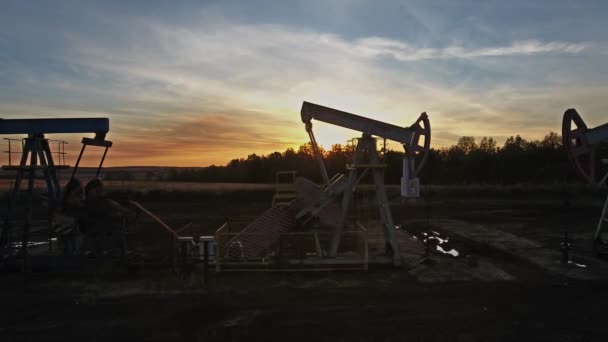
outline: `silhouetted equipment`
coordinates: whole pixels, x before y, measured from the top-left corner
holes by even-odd
[[[20,192],[23,179],[27,178],[28,184],[27,191],[28,197],[26,212],[25,224],[21,233],[21,250],[24,260],[27,260],[28,240],[32,217],[32,200],[35,180],[38,172],[42,173],[46,182],[47,196],[51,212],[54,210],[62,192],[57,172],[61,168],[67,168],[68,166],[55,163],[50,146],[50,140],[46,138],[45,134],[95,133],[94,138],[82,138],[82,148],[76,164],[73,169],[72,178],[74,178],[86,146],[99,146],[105,148],[104,154],[97,170],[98,176],[108,150],[112,146],[112,142],[105,140],[106,135],[109,131],[109,118],[78,118],[70,119],[60,118],[58,119],[0,119],[0,134],[23,134],[28,136],[22,139],[22,148],[19,165],[15,165],[11,163],[2,167],[6,170],[12,170],[16,171],[15,181],[10,195],[8,211],[0,235],[0,247],[8,246],[8,250],[12,252],[11,244],[14,233],[12,227],[16,203]],[[65,152],[59,151],[60,155]]]
[[[603,175],[598,175],[598,168],[602,165],[597,165],[596,146],[603,141],[608,141],[608,123],[589,129],[575,108],[570,108],[564,114],[564,118],[562,122],[562,138],[570,159],[581,177],[591,184],[604,185],[608,176],[608,171]],[[574,123],[576,128],[572,127]]]
[[[402,127],[390,124],[353,114],[308,102],[304,102],[301,111],[301,118],[310,137],[312,146],[316,156],[320,156],[317,143],[312,130],[312,119],[361,132],[365,136],[374,136],[395,141],[401,143],[404,148],[407,155],[407,165],[404,171],[407,172],[406,179],[414,179],[424,165],[430,149],[431,137],[431,133],[430,122],[426,113],[422,113],[418,119],[409,127]],[[326,184],[328,183],[328,176],[321,159],[320,164],[322,175]],[[419,157],[418,165],[415,164],[415,157]],[[422,146],[420,142],[421,137],[424,137]]]
[[[320,167],[323,184],[318,185],[307,179],[295,176],[295,172],[284,172],[276,176],[289,176],[290,183],[277,185],[277,192],[272,207],[236,234],[228,231],[230,226],[227,222],[215,233],[218,250],[216,262],[217,271],[226,265],[243,261],[261,259],[264,266],[276,260],[292,265],[339,266],[361,264],[367,270],[368,258],[368,248],[367,229],[358,221],[353,222],[353,230],[344,231],[344,227],[351,207],[354,190],[367,174],[373,175],[376,199],[384,237],[385,254],[373,260],[398,265],[402,262],[384,182],[384,167],[376,145],[377,138],[394,140],[402,144],[406,153],[404,178],[409,187],[424,164],[430,145],[430,124],[427,116],[424,112],[412,126],[404,128],[353,114],[310,103],[304,102],[301,111],[301,117],[310,138],[312,151]],[[327,173],[322,155],[312,130],[312,119],[362,132],[362,137],[355,139],[353,160],[347,165],[349,175],[337,174],[330,178]],[[416,166],[415,158],[419,159]]]
[[[330,257],[336,257],[342,237],[342,233],[352,200],[353,192],[361,180],[369,171],[373,175],[377,202],[384,231],[387,251],[393,258],[393,263],[398,266],[401,262],[398,244],[395,237],[395,229],[384,183],[384,169],[386,165],[382,163],[377,149],[375,137],[396,141],[402,144],[406,154],[402,184],[402,196],[412,195],[411,186],[413,182],[414,194],[418,194],[418,181],[415,177],[424,165],[430,149],[430,122],[426,113],[422,113],[416,121],[410,127],[402,127],[304,101],[301,111],[301,118],[309,135],[312,147],[319,164],[325,185],[334,188],[332,197],[342,196],[341,203],[341,215],[333,235],[329,252]],[[336,175],[330,183],[312,128],[312,119],[361,132],[362,136],[358,138],[354,155],[351,164],[347,165],[348,175],[346,179],[341,175]],[[301,220],[307,217],[314,217],[318,211],[316,202],[313,207],[307,208],[299,212],[296,218]],[[418,165],[414,161],[419,156]]]
[[[174,272],[184,275],[189,271],[194,264],[202,262],[204,279],[206,282],[207,276],[207,271],[209,262],[214,261],[215,251],[214,236],[182,235],[183,232],[192,226],[191,222],[177,229],[173,228],[166,222],[139,203],[134,201],[127,201],[130,205],[153,220],[162,228],[170,242],[170,253],[171,265]]]
[[[605,186],[608,178],[608,171],[602,168],[607,161],[597,157],[597,148],[600,143],[608,141],[608,123],[603,124],[594,128],[588,128],[578,112],[574,109],[568,109],[564,114],[563,118],[562,129],[563,143],[571,160],[580,176],[586,181],[599,187]],[[608,235],[604,232],[606,224],[608,224],[608,197],[604,204],[603,210],[594,237],[594,249],[599,253],[601,249],[606,250],[608,242]]]

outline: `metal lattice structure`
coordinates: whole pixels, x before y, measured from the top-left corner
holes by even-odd
[[[29,239],[29,234],[31,226],[34,184],[38,174],[42,174],[46,183],[47,197],[50,211],[54,211],[62,192],[58,175],[58,169],[69,167],[60,162],[65,153],[60,147],[58,151],[58,159],[56,164],[51,147],[52,141],[46,138],[45,134],[60,134],[95,133],[94,138],[82,138],[82,148],[72,172],[72,179],[76,174],[86,146],[97,146],[105,148],[104,154],[97,170],[98,177],[109,148],[112,146],[112,142],[104,139],[109,131],[109,118],[76,118],[72,119],[0,119],[0,134],[7,135],[11,134],[26,135],[22,140],[22,147],[19,164],[13,164],[11,160],[8,165],[4,165],[2,169],[15,171],[14,185],[9,195],[8,208],[0,236],[0,248],[8,251],[9,256],[13,251],[11,245],[15,236],[20,236],[21,253],[26,267]],[[24,180],[27,180],[27,196],[25,212],[25,224],[21,227],[14,227],[16,205]],[[9,160],[12,152],[9,148]]]

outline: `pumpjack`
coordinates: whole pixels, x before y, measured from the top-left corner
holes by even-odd
[[[301,117],[309,137],[315,156],[318,161],[323,179],[326,186],[334,184],[344,176],[340,175],[331,184],[326,171],[321,154],[312,129],[312,119],[361,132],[362,136],[358,139],[352,162],[347,166],[348,175],[341,186],[341,214],[332,239],[329,253],[329,257],[335,257],[339,247],[342,233],[351,204],[353,192],[365,174],[371,171],[374,180],[376,199],[385,236],[387,251],[393,258],[393,264],[400,265],[399,247],[395,235],[395,228],[384,182],[384,165],[377,150],[377,142],[374,136],[399,142],[404,148],[406,155],[404,162],[404,176],[402,180],[402,194],[406,196],[410,195],[410,183],[419,184],[416,177],[426,161],[430,147],[430,122],[426,113],[422,113],[418,119],[410,127],[401,127],[353,114],[304,101],[301,111]],[[310,211],[318,211],[318,207],[313,210],[307,208],[299,213],[295,218],[300,219],[305,215],[310,216]],[[416,185],[414,192],[419,193]],[[416,157],[420,157],[416,166]],[[424,136],[422,145],[419,143]]]
[[[580,177],[588,183],[598,187],[605,187],[608,179],[608,171],[605,164],[608,164],[608,160],[600,158],[598,154],[598,146],[603,142],[608,142],[608,123],[603,124],[594,128],[589,128],[579,114],[575,109],[569,109],[564,113],[562,125],[562,132],[563,142],[570,160]],[[608,223],[608,196],[603,207],[602,213],[593,237],[593,243],[594,251],[599,254],[604,254],[608,247],[608,234],[605,230]]]
[[[97,170],[96,176],[98,176],[105,160],[108,150],[113,145],[111,141],[106,140],[106,136],[109,131],[109,118],[54,118],[50,119],[0,119],[0,134],[6,135],[10,134],[27,135],[22,140],[22,148],[20,161],[18,165],[5,165],[2,169],[16,171],[13,187],[9,195],[8,208],[0,234],[0,251],[8,251],[8,256],[12,254],[14,245],[20,246],[21,254],[24,260],[27,260],[32,214],[32,203],[35,180],[41,172],[45,180],[49,207],[51,212],[55,209],[61,196],[62,191],[57,170],[70,166],[55,164],[49,142],[45,135],[52,134],[95,133],[93,138],[83,137],[81,150],[71,175],[71,180],[76,176],[80,162],[87,146],[97,146],[105,149]],[[27,179],[27,198],[25,212],[25,224],[21,227],[14,227],[16,205],[21,189],[21,185],[24,179]],[[12,241],[18,237],[22,238],[20,242]]]
[[[395,228],[384,182],[384,165],[377,149],[377,138],[398,141],[406,151],[403,164],[402,193],[403,197],[416,197],[419,192],[419,184],[417,176],[424,164],[430,149],[431,133],[428,116],[424,112],[410,127],[402,127],[304,101],[301,110],[301,119],[309,136],[313,153],[319,165],[323,184],[319,185],[300,177],[297,178],[295,199],[272,207],[232,238],[223,240],[222,236],[233,236],[224,232],[226,224],[216,232],[216,241],[221,251],[219,257],[232,259],[255,258],[274,244],[280,244],[281,236],[298,227],[313,233],[317,256],[328,263],[337,258],[341,242],[345,234],[344,229],[355,189],[367,174],[372,174],[374,182],[376,198],[383,230],[385,243],[385,254],[395,266],[401,265],[401,257],[395,233]],[[325,167],[323,158],[313,132],[313,120],[331,124],[360,132],[352,161],[347,165],[348,175],[337,174],[330,178]],[[327,241],[328,247],[318,236],[319,226],[331,228],[331,238]]]

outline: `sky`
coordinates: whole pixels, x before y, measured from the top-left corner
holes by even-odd
[[[410,126],[422,112],[427,112],[432,123],[432,147],[452,146],[460,136],[493,136],[500,142],[517,133],[529,139],[539,139],[550,131],[560,132],[562,112],[574,106],[591,127],[606,122],[608,79],[608,1],[465,1],[394,1],[348,0],[324,1],[21,1],[3,0],[0,9],[0,118],[85,117],[110,117],[110,138],[114,143],[106,165],[206,166],[224,164],[234,158],[280,151],[309,142],[298,112],[304,100],[403,126]],[[318,142],[326,147],[345,142],[359,133],[321,123],[313,123]],[[57,136],[70,142],[67,149],[75,159],[81,136]],[[389,148],[400,149],[398,143],[389,143]]]

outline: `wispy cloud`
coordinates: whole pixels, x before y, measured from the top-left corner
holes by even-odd
[[[429,112],[433,125],[435,146],[452,144],[458,135],[491,135],[499,137],[520,133],[538,136],[557,128],[562,108],[582,103],[594,111],[607,104],[601,94],[607,87],[598,71],[591,72],[571,62],[574,58],[588,60],[594,57],[599,48],[596,42],[556,37],[541,40],[533,31],[513,37],[492,33],[491,41],[434,39],[451,26],[427,21],[432,38],[412,40],[395,34],[390,37],[371,33],[356,35],[302,25],[253,23],[204,12],[192,21],[168,20],[143,15],[124,17],[116,13],[103,13],[103,35],[75,29],[53,33],[56,48],[44,55],[44,66],[29,64],[14,57],[0,60],[0,79],[9,80],[0,84],[0,112],[3,117],[21,117],[25,115],[93,116],[108,115],[112,121],[111,137],[116,141],[113,163],[125,164],[201,165],[226,162],[235,157],[281,150],[307,141],[298,113],[302,100],[308,100],[401,125],[408,125],[423,111]],[[321,144],[341,143],[356,133],[319,123],[317,134]],[[94,21],[97,16],[89,15],[86,19]]]
[[[463,59],[468,59],[488,57],[504,57],[541,54],[578,54],[589,48],[588,44],[583,43],[551,42],[544,43],[536,40],[516,41],[506,46],[502,46],[474,48],[466,48],[462,46],[451,46],[440,48],[435,48],[431,47],[421,48],[413,46],[405,42],[377,37],[363,38],[350,43],[344,42],[340,42],[338,37],[333,38],[347,50],[363,56],[374,57],[388,56],[400,61],[414,61],[434,59],[448,59],[452,58]]]
[[[481,59],[487,57],[510,57],[549,54],[580,54],[589,48],[587,43],[541,42],[534,40],[513,42],[504,46],[466,48],[462,46],[434,47],[414,47],[406,42],[378,37],[369,37],[349,40],[338,35],[298,29],[277,25],[249,25],[208,23],[199,27],[172,26],[155,22],[139,21],[132,26],[130,31],[119,43],[101,44],[76,35],[70,36],[70,47],[60,59],[79,68],[114,75],[116,93],[129,95],[133,101],[149,101],[150,106],[159,109],[180,104],[186,111],[197,106],[225,108],[228,103],[237,107],[274,112],[288,108],[296,112],[300,101],[308,96],[319,96],[323,101],[332,96],[335,105],[345,105],[341,98],[354,102],[347,106],[366,111],[375,109],[368,106],[359,107],[361,99],[351,95],[365,92],[368,99],[381,97],[386,99],[396,91],[390,91],[391,85],[406,83],[410,91],[442,90],[431,79],[440,77],[442,65],[430,69],[428,64],[415,65],[410,63],[455,59]],[[403,63],[399,68],[382,66],[382,57],[392,58]]]

